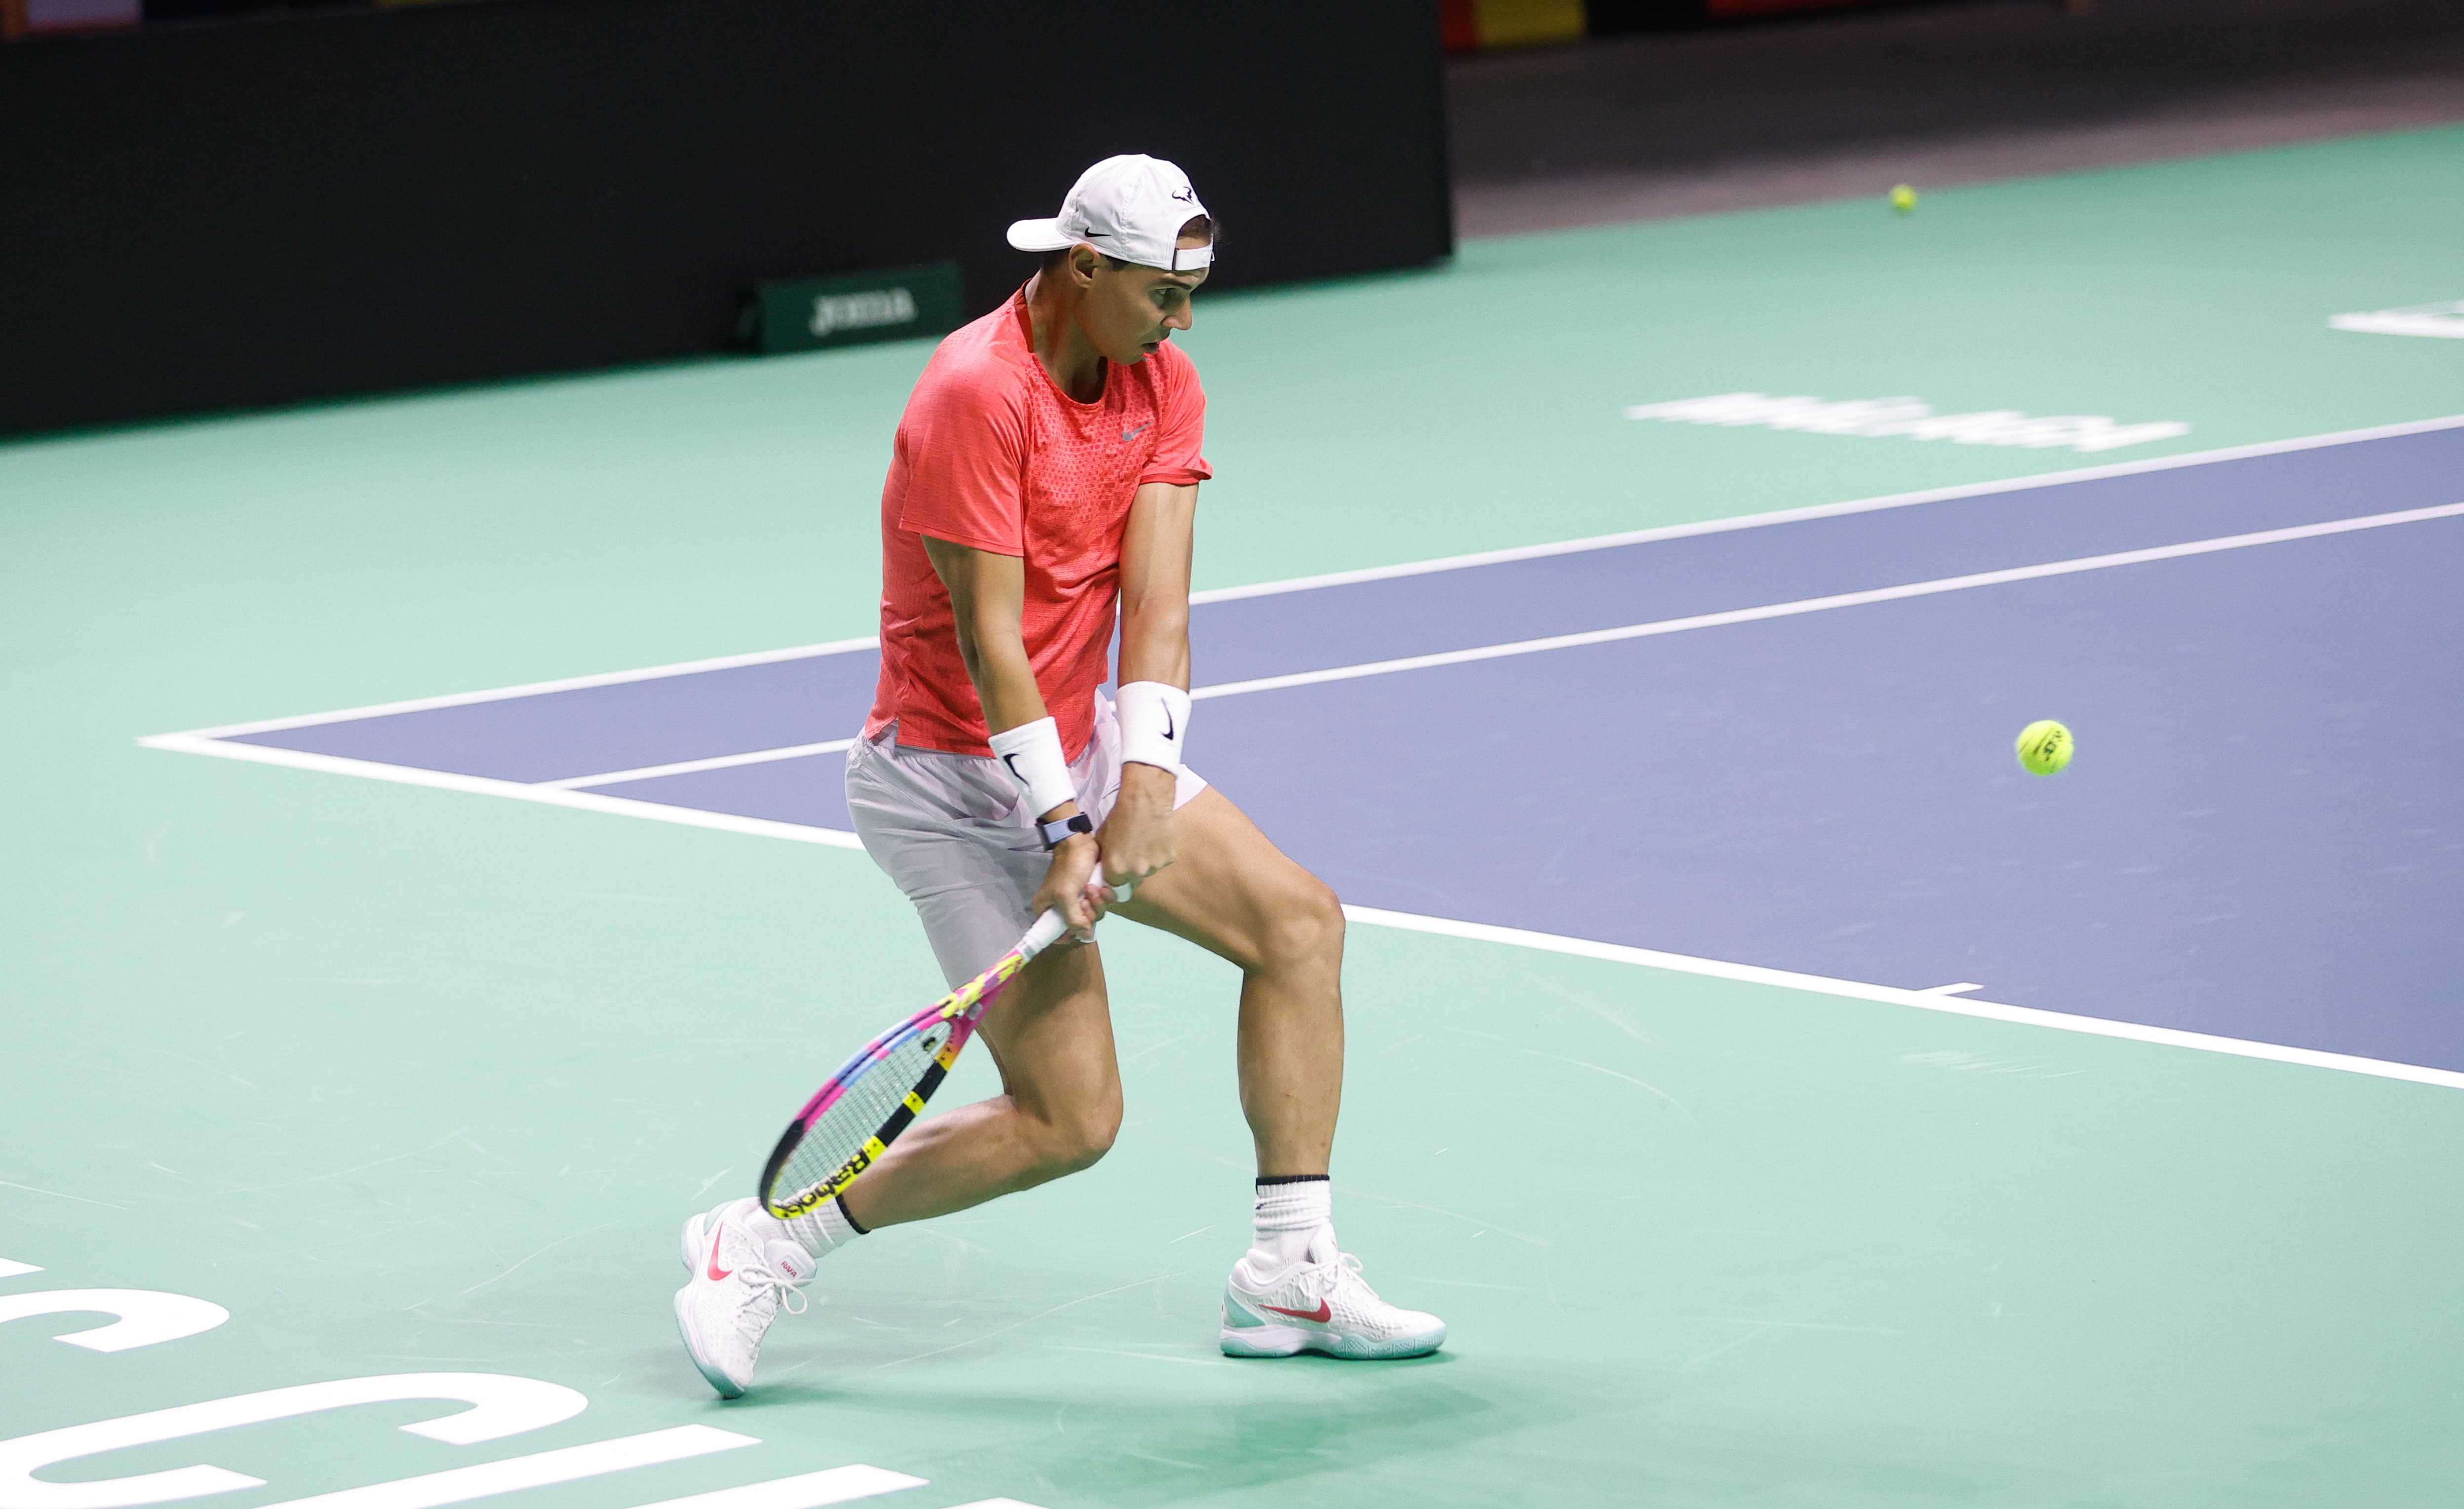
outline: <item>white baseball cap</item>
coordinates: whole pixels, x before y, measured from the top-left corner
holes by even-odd
[[[1123,261],[1177,272],[1204,268],[1211,265],[1213,247],[1182,248],[1177,245],[1180,227],[1192,218],[1207,214],[1184,172],[1171,162],[1136,154],[1109,157],[1087,169],[1065,198],[1059,216],[1015,222],[1006,233],[1009,244],[1023,252],[1050,252],[1084,243]]]

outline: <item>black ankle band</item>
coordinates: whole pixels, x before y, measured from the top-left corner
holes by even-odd
[[[1260,1187],[1295,1184],[1309,1182],[1331,1182],[1331,1174],[1295,1174],[1291,1175],[1260,1175],[1255,1182]]]
[[[833,1198],[840,1214],[853,1232],[857,1235],[869,1235],[869,1230],[855,1219],[845,1205],[843,1196]]]

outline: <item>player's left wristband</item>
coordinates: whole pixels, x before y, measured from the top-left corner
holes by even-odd
[[[1189,692],[1165,683],[1142,681],[1121,685],[1114,702],[1122,738],[1122,761],[1155,765],[1177,774],[1183,769],[1185,746],[1192,703]]]
[[[1048,715],[1029,723],[990,735],[988,742],[994,754],[1026,795],[1030,816],[1037,817],[1076,799],[1076,792],[1060,741],[1055,719]]]

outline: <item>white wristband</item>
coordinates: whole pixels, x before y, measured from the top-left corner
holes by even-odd
[[[1026,795],[1031,816],[1039,817],[1077,798],[1060,742],[1055,718],[1048,716],[989,736],[991,750]]]
[[[1143,681],[1121,685],[1114,702],[1122,737],[1122,760],[1157,766],[1177,773],[1181,770],[1191,706],[1190,693],[1162,682]]]

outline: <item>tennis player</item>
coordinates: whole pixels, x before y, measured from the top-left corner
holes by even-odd
[[[761,1337],[781,1307],[800,1311],[815,1260],[878,1228],[942,1215],[1090,1167],[1111,1147],[1123,1108],[1095,921],[1109,910],[1184,938],[1240,967],[1239,1084],[1257,1156],[1253,1243],[1228,1276],[1219,1345],[1230,1356],[1410,1357],[1441,1345],[1443,1322],[1380,1300],[1335,1240],[1328,1178],[1343,1073],[1342,910],[1331,889],[1277,849],[1238,807],[1189,769],[1188,596],[1205,402],[1196,370],[1170,337],[1192,326],[1192,299],[1214,260],[1214,225],[1180,168],[1130,154],[1088,168],[1053,218],[1017,222],[1009,244],[1044,255],[1040,271],[1002,307],[944,339],[914,389],[898,428],[882,505],[881,668],[873,710],[847,765],[847,801],[865,848],[912,901],[953,988],[994,963],[1045,908],[1061,910],[1075,937],[1039,956],[988,1009],[980,1028],[1001,1076],[1001,1095],[915,1124],[840,1198],[784,1223],[746,1197],[690,1219],[682,1242],[692,1278],[675,1305],[693,1360],[725,1397],[750,1387]],[[1100,694],[1118,611],[1121,642],[1117,702]]]

